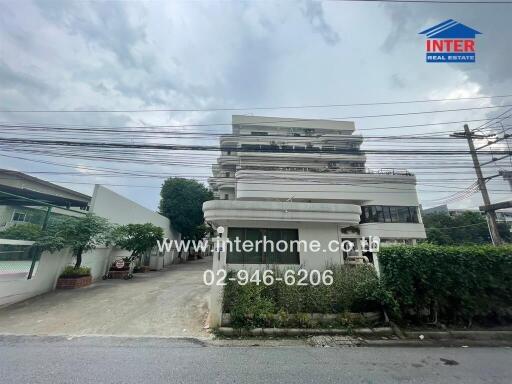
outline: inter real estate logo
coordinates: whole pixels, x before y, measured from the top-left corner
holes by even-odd
[[[426,62],[449,62],[453,63],[470,62],[475,62],[475,36],[482,33],[452,19],[450,19],[438,24],[419,33],[426,36]]]

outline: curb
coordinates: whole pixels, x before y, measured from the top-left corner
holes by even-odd
[[[240,329],[229,327],[219,327],[216,332],[224,336],[295,336],[320,335],[349,335],[372,336],[393,336],[393,330],[389,327],[365,328],[348,329],[348,328],[333,329],[313,328],[268,328]]]
[[[499,331],[492,331],[488,330],[482,331],[457,331],[403,331],[405,338],[409,340],[417,340],[423,338],[423,340],[464,340],[487,341],[512,341],[512,331],[505,330]]]

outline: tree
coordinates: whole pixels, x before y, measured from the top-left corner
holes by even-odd
[[[427,235],[427,241],[435,244],[444,245],[479,244],[490,243],[491,239],[489,233],[488,226],[485,217],[478,212],[465,212],[459,215],[453,216],[445,214],[428,214],[423,216],[423,223],[426,229]],[[504,241],[508,242],[512,241],[512,236],[508,227],[505,223],[499,223],[498,226],[499,231]]]
[[[35,224],[29,223],[20,224],[10,227],[3,231],[0,231],[0,238],[21,240],[34,241],[38,240],[42,236],[42,232],[40,226]]]
[[[160,213],[169,218],[174,228],[181,233],[184,239],[199,239],[204,235],[204,231],[200,228],[204,221],[203,217],[202,206],[204,202],[213,199],[213,193],[203,185],[195,180],[182,178],[169,178],[164,183],[161,190]]]
[[[150,223],[144,224],[130,224],[119,227],[115,229],[115,244],[119,247],[131,251],[133,256],[139,256],[156,245],[158,241],[162,241],[164,233],[163,229]]]
[[[97,247],[99,244],[108,244],[112,239],[112,227],[108,220],[90,213],[82,217],[71,217],[49,228],[47,234],[37,242],[41,249],[53,251],[67,246],[71,248],[76,259],[75,269],[80,268],[82,260],[82,254]]]

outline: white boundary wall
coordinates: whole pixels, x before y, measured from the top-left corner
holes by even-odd
[[[41,256],[34,274],[30,280],[26,280],[26,276],[21,276],[18,274],[0,276],[0,306],[12,304],[54,290],[58,277],[66,265],[70,263],[72,259],[70,250],[66,250],[68,249],[53,253],[44,252]],[[34,242],[0,239],[1,244],[7,244],[29,245]]]
[[[111,222],[119,225],[151,223],[164,229],[164,237],[180,240],[180,234],[172,228],[169,219],[126,198],[100,185],[95,185],[94,191],[91,203],[90,212],[107,219]],[[151,256],[150,263],[151,268],[156,269],[160,269],[167,265],[177,261],[177,251],[173,251],[162,254],[156,254]],[[115,255],[128,256],[128,253],[124,254]]]

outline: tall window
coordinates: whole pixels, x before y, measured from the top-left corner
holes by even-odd
[[[19,212],[15,211],[13,215],[12,221],[15,221],[22,222],[26,221],[26,213],[22,212]]]
[[[418,210],[416,206],[363,206],[362,208],[361,223],[383,222],[386,223],[419,223]]]
[[[228,228],[228,239],[233,242],[232,249],[227,248],[227,263],[232,264],[299,264],[300,260],[297,243],[292,249],[291,240],[298,240],[298,229],[290,229],[274,228],[270,229],[254,228]],[[287,244],[287,251],[278,251],[276,248],[276,243],[283,239]],[[243,251],[242,245],[245,240],[250,240],[253,247],[251,251]],[[269,243],[264,251],[263,242],[265,238],[274,243],[274,249],[272,249]],[[238,252],[234,243],[238,237],[240,246]],[[258,240],[259,242],[258,247],[256,247]]]

